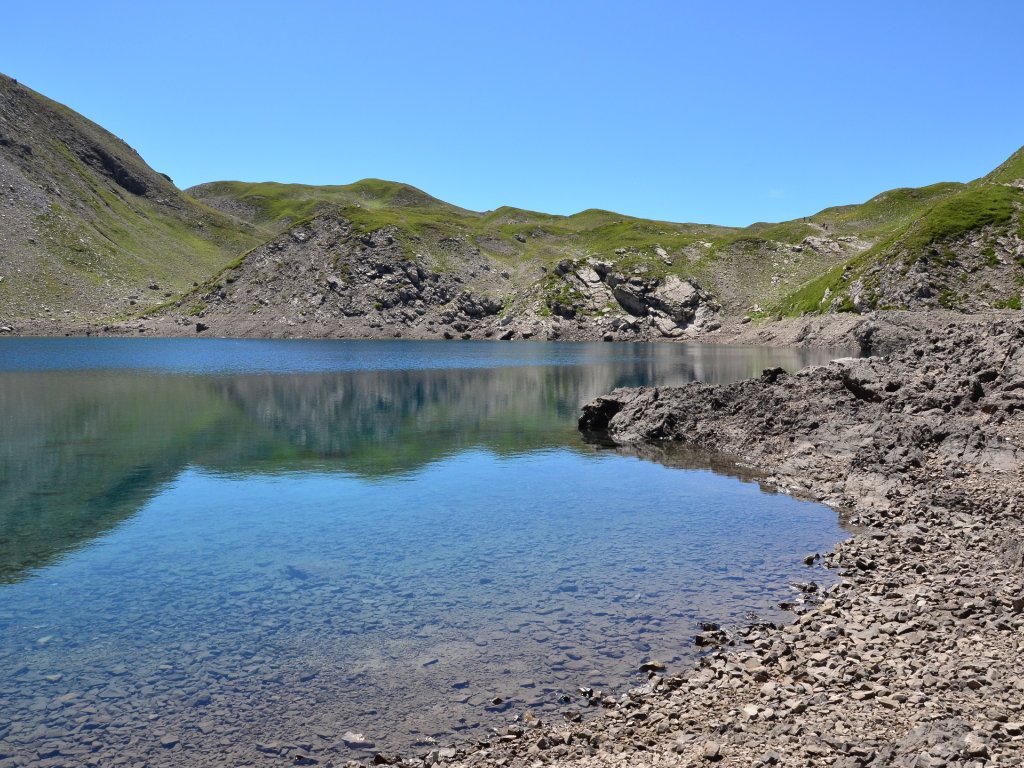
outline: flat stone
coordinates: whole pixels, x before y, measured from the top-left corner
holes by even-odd
[[[346,746],[355,749],[367,749],[375,746],[374,742],[361,733],[352,731],[346,731],[341,737]]]

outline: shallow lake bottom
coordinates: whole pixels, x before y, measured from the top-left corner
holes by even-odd
[[[833,511],[763,490],[754,482],[699,469],[669,467],[583,444],[573,427],[579,404],[619,383],[679,383],[694,378],[695,361],[728,377],[733,369],[805,362],[789,350],[709,353],[687,348],[605,350],[599,345],[529,349],[528,359],[483,366],[471,345],[451,345],[446,368],[416,367],[408,345],[381,342],[374,353],[385,361],[404,354],[403,368],[322,365],[325,353],[352,362],[340,344],[318,348],[315,371],[292,359],[291,371],[219,370],[216,356],[198,372],[82,366],[43,370],[28,364],[0,373],[0,404],[5,442],[0,595],[0,755],[19,764],[133,765],[277,764],[302,753],[326,765],[485,733],[526,712],[555,718],[584,686],[617,694],[642,681],[639,663],[655,658],[677,672],[697,658],[693,640],[701,621],[733,624],[785,618],[775,606],[794,597],[793,582],[830,577],[801,565],[804,554],[826,550],[843,536]],[[458,367],[460,346],[474,363]]]

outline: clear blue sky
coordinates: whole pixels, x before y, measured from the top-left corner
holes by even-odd
[[[885,189],[980,177],[1024,143],[1024,2],[981,2],[552,2],[337,2],[317,1],[43,2],[12,0],[4,4],[0,70],[89,117],[128,141],[153,167],[172,176],[181,187],[218,179],[267,180],[324,184],[376,177],[408,182],[455,204],[482,211],[506,204],[559,214],[595,207],[654,218],[739,225],[804,216],[829,205],[861,201]]]

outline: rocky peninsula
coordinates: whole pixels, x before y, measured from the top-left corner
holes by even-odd
[[[616,699],[581,690],[583,709],[557,725],[524,718],[486,742],[433,752],[401,762],[414,765],[519,766],[541,765],[934,766],[1018,765],[1024,757],[1024,721],[1020,706],[1024,690],[1024,595],[1021,576],[1024,558],[1024,324],[1019,319],[933,327],[908,346],[883,357],[850,358],[791,374],[772,368],[758,378],[728,385],[693,384],[679,388],[619,389],[585,406],[580,422],[582,431],[630,450],[665,458],[678,449],[707,449],[762,471],[776,488],[831,505],[847,518],[854,535],[828,553],[808,553],[809,578],[791,624],[749,626],[732,634],[709,626],[696,640],[712,649],[690,673],[669,677],[655,660],[645,666],[650,683]],[[840,584],[820,590],[812,578],[818,564],[839,571]]]

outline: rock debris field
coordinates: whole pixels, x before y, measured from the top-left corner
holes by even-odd
[[[723,642],[687,675],[666,678],[652,668],[649,684],[615,699],[590,700],[596,716],[577,723],[517,722],[486,742],[403,761],[408,765],[443,763],[472,766],[604,765],[850,766],[1010,766],[1024,763],[1024,635],[1022,462],[1024,451],[1024,322],[934,328],[906,349],[887,358],[845,359],[788,376],[778,369],[739,384],[617,390],[585,407],[580,427],[623,444],[675,444],[721,451],[768,470],[775,485],[847,511],[858,533],[828,553],[807,553],[840,572],[841,583],[818,591],[809,582],[804,589],[815,599],[796,609],[795,621],[782,627],[755,626],[728,637],[718,630],[703,634],[705,643]]]

